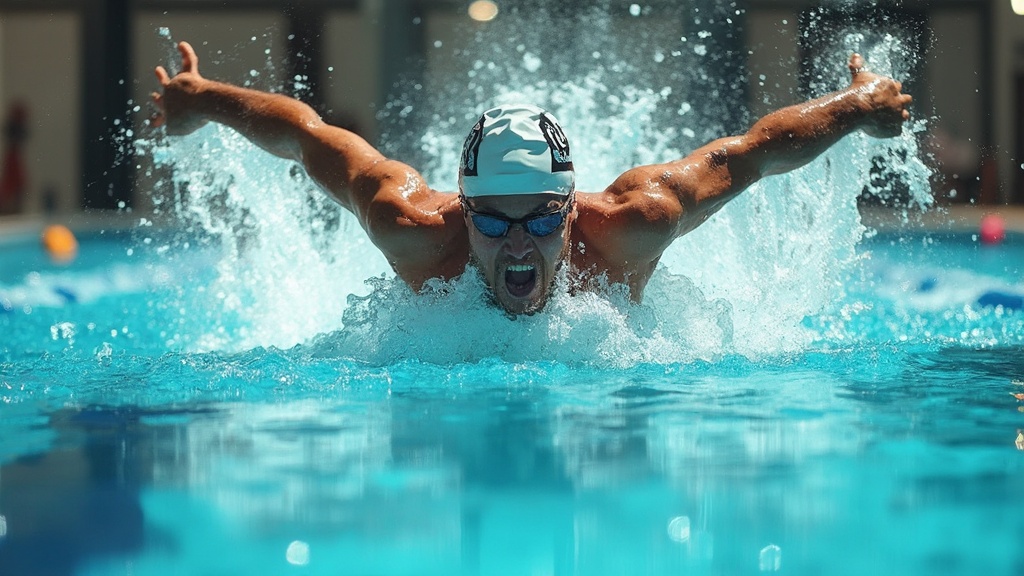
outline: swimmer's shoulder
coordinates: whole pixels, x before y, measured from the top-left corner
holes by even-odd
[[[408,237],[416,241],[439,241],[438,236],[450,236],[457,233],[459,228],[465,228],[458,194],[434,190],[424,185],[416,188],[395,189],[377,195],[371,203],[367,215],[368,230],[372,238],[383,236]]]
[[[643,173],[631,171],[628,178],[621,177],[602,192],[580,195],[577,210],[577,221],[579,233],[585,244],[599,251],[611,265],[626,268],[646,269],[650,263],[656,261],[678,234],[678,226],[685,212],[678,199],[667,187],[654,184]]]

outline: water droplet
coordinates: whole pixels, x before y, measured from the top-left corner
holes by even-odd
[[[673,541],[684,543],[690,540],[691,524],[690,519],[686,516],[678,516],[670,520],[667,528],[669,536]]]
[[[523,66],[527,71],[532,72],[536,72],[540,68],[542,64],[542,60],[538,57],[528,52],[523,55]]]
[[[759,571],[779,571],[781,567],[781,548],[773,544],[769,544],[762,549],[759,554]]]
[[[0,515],[0,539],[5,538],[7,531],[7,524],[5,516]]]
[[[113,349],[112,344],[105,342],[103,342],[100,347],[94,350],[94,352],[96,359],[101,361],[110,359],[112,355]],[[112,331],[115,332],[115,336],[117,331]]]
[[[641,7],[637,4],[631,4],[629,8],[629,11],[631,15],[635,17],[640,15],[641,13]]]
[[[291,564],[301,566],[308,564],[310,552],[308,543],[296,540],[289,544],[286,553],[286,559]]]

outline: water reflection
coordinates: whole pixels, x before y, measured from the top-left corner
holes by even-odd
[[[343,565],[348,573],[429,574],[560,573],[698,573],[749,573],[759,568],[778,571],[785,548],[787,571],[802,572],[846,557],[851,572],[878,572],[878,559],[848,556],[850,541],[889,541],[938,517],[984,527],[984,540],[945,541],[940,532],[924,533],[891,563],[894,571],[915,572],[931,547],[942,545],[963,567],[981,566],[993,548],[1024,534],[1024,489],[1017,484],[1024,462],[1006,459],[1005,420],[991,421],[992,445],[970,448],[931,439],[920,415],[941,416],[946,407],[861,400],[856,383],[826,372],[745,364],[716,371],[657,368],[658,375],[583,373],[572,386],[533,380],[515,385],[454,381],[433,387],[411,382],[382,390],[348,389],[319,397],[159,408],[62,408],[47,415],[54,439],[49,450],[15,459],[0,468],[0,528],[0,573],[21,574],[31,565],[55,574],[119,572],[130,562],[134,574],[266,572],[268,565],[324,573]],[[963,403],[947,394],[942,402]]]
[[[22,456],[0,466],[0,510],[3,518],[0,542],[0,574],[73,575],[90,557],[135,552],[143,547],[143,514],[138,492],[151,470],[151,453],[145,448],[147,433],[139,423],[140,414],[128,410],[88,409],[59,411],[50,416],[49,427],[56,432],[57,440],[50,452]]]

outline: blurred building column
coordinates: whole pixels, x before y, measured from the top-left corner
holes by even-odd
[[[325,22],[327,17],[326,7],[323,3],[295,0],[291,0],[286,6],[284,11],[289,21],[288,50],[288,68],[289,76],[285,84],[301,81],[307,88],[298,95],[309,104],[321,114],[325,112],[324,82],[322,76],[323,67]]]
[[[421,16],[420,2],[416,0],[364,0],[364,8],[371,16],[379,35],[377,40],[380,51],[379,90],[378,108],[394,96],[400,82],[404,80],[418,80],[424,70],[422,65],[424,50],[423,26],[416,25],[413,21]]]
[[[121,150],[114,140],[116,119],[124,126],[131,92],[130,69],[130,0],[89,0],[83,3],[83,61],[84,71],[82,100],[83,104],[82,177],[82,207],[90,209],[117,209],[122,204],[130,207],[132,203],[132,172],[131,151]]]
[[[1015,170],[1019,170],[1024,159],[1014,158],[1016,141],[1014,117],[1015,113],[1015,79],[1018,74],[1024,74],[1024,65],[1019,58],[1024,52],[1024,16],[1015,14],[1009,0],[1000,0],[989,3],[991,23],[990,43],[993,48],[991,53],[992,89],[991,107],[988,118],[992,127],[993,141],[993,157],[997,164],[996,168],[1001,189],[1001,201],[1006,202],[1011,200],[1011,188]],[[1024,199],[1016,198],[1017,203]]]

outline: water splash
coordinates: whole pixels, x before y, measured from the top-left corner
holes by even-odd
[[[311,342],[315,353],[377,363],[414,359],[443,364],[494,357],[514,362],[542,359],[616,366],[711,359],[736,353],[754,357],[807,348],[822,336],[819,326],[805,320],[832,309],[845,295],[846,274],[856,260],[855,247],[866,231],[859,218],[858,201],[866,196],[901,205],[905,218],[931,203],[927,168],[919,159],[916,137],[924,125],[916,121],[898,138],[883,141],[853,134],[801,171],[763,181],[667,251],[641,305],[630,304],[613,289],[604,294],[556,295],[543,314],[512,320],[488,303],[484,287],[474,273],[416,294],[398,282],[352,216],[324,196],[296,165],[270,157],[225,127],[209,126],[192,135],[143,147],[170,174],[159,204],[181,222],[190,237],[200,237],[222,252],[210,287],[182,286],[178,300],[165,305],[181,309],[180,342],[201,350],[235,350]],[[750,124],[735,100],[744,80],[722,63],[733,60],[735,6],[699,3],[682,28],[657,25],[660,15],[652,9],[615,17],[609,7],[585,14],[587,33],[571,51],[557,48],[545,18],[573,27],[571,16],[548,10],[503,13],[502,25],[478,28],[464,46],[431,61],[426,77],[411,80],[408,91],[392,99],[382,113],[382,150],[420,168],[434,188],[454,190],[461,139],[481,110],[497,102],[528,101],[551,109],[572,139],[581,190],[601,190],[628,167],[678,158],[707,141]],[[846,85],[845,59],[852,50],[863,52],[878,72],[899,75],[910,55],[899,37],[889,35],[867,41],[863,35],[847,34],[817,63],[822,90]],[[633,26],[640,41],[617,43],[610,39],[628,37]]]
[[[269,156],[228,128],[210,124],[196,133],[151,147],[156,164],[170,167],[174,173],[157,206],[172,213],[186,233],[177,242],[177,250],[188,249],[188,241],[211,247],[220,252],[214,281],[208,286],[181,285],[179,301],[165,304],[182,309],[180,332],[198,332],[191,345],[199,350],[244,349],[263,345],[290,346],[313,335],[339,328],[346,294],[364,293],[363,279],[386,270],[387,265],[351,216],[315,187],[298,165]]]
[[[375,278],[370,281],[374,289],[367,297],[350,296],[342,330],[319,337],[311,347],[317,356],[357,359],[387,366],[406,359],[443,364],[498,358],[510,362],[545,360],[574,365],[583,363],[622,368],[643,363],[661,363],[715,359],[731,348],[732,332],[729,305],[723,300],[708,301],[688,279],[664,273],[655,276],[649,286],[654,303],[663,303],[669,296],[677,301],[672,307],[631,303],[624,289],[610,286],[606,293],[569,294],[564,274],[543,313],[512,318],[490,303],[482,277],[472,271],[453,281],[432,283],[418,296],[397,279]]]

